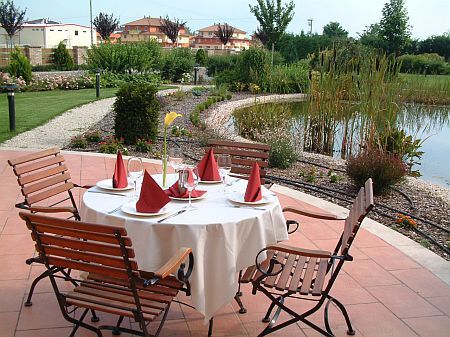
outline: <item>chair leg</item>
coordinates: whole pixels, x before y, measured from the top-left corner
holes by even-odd
[[[211,337],[212,336],[213,328],[213,319],[212,317],[209,321],[208,333],[208,337]]]
[[[347,325],[348,331],[347,329],[347,334],[350,335],[355,335],[355,331],[352,327],[350,319],[348,314],[347,311],[342,303],[333,297],[329,295],[327,296],[329,300],[326,305],[324,311],[324,321],[326,329],[329,333],[332,333],[329,325],[328,316],[328,309],[331,302],[334,302],[336,305],[340,310],[343,315]]]
[[[124,318],[124,316],[120,316],[116,325],[116,328],[112,330],[112,334],[115,335],[120,335],[121,333],[120,329],[119,329],[122,322]]]
[[[80,317],[78,321],[75,325],[72,331],[69,336],[69,337],[73,337],[78,329],[80,325],[84,319],[86,315],[89,311],[89,309],[85,309]]]
[[[238,290],[235,296],[237,296],[241,297],[243,295],[241,291],[241,284],[242,274],[242,270],[239,271],[238,282]]]
[[[32,285],[31,285],[27,299],[24,305],[25,306],[27,307],[32,306],[32,302],[31,299],[34,292],[34,290],[38,282],[43,279],[49,276],[53,273],[55,269],[53,267],[50,271],[49,269],[46,270],[33,280]]]
[[[247,309],[244,306],[237,292],[234,297],[234,299],[239,306],[240,308],[239,312],[240,314],[244,314],[247,313]]]
[[[91,310],[91,322],[99,322],[100,320],[98,316],[97,316],[95,311],[92,308]]]

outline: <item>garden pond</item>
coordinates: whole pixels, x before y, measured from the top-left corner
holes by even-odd
[[[421,139],[421,145],[419,151],[425,152],[419,161],[420,165],[414,165],[412,169],[419,170],[423,180],[436,184],[446,188],[450,188],[450,106],[439,106],[405,105],[397,117],[397,128],[404,131],[415,139]],[[311,119],[308,113],[308,102],[276,102],[256,105],[234,111],[233,128],[239,128],[243,119],[251,119],[250,124],[254,125],[256,114],[264,116],[266,122],[258,122],[271,128],[278,118],[289,119],[290,123],[291,134],[295,141],[295,146],[300,150],[315,151],[308,147],[311,142],[310,138],[311,130]],[[328,137],[328,143],[334,157],[344,159],[349,154],[357,152],[359,147],[358,136],[358,126],[361,120],[361,116],[354,112],[350,112],[347,116],[333,122]],[[243,131],[241,125],[241,135],[248,136]]]

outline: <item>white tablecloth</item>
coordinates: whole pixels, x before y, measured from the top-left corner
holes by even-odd
[[[224,192],[222,184],[200,184],[197,189],[208,191],[206,198],[192,202],[197,209],[183,213],[159,224],[155,222],[165,216],[151,217],[142,217],[130,215],[120,211],[110,214],[106,213],[127,201],[127,197],[88,192],[84,194],[81,211],[82,221],[125,226],[132,241],[140,269],[151,271],[161,266],[181,247],[189,247],[193,249],[194,259],[194,269],[190,279],[193,305],[208,320],[224,305],[232,300],[237,290],[237,272],[255,263],[256,254],[267,245],[288,239],[285,222],[278,199],[275,196],[270,204],[262,205],[266,210],[257,210],[249,208],[234,208]],[[247,181],[239,180],[227,188],[227,192],[238,191],[245,191]],[[175,210],[187,205],[184,201],[172,201],[167,205]],[[169,175],[169,183],[176,181],[176,175]],[[272,193],[264,188],[264,193]],[[156,176],[156,180],[160,180],[161,176]],[[100,190],[96,186],[92,190]]]

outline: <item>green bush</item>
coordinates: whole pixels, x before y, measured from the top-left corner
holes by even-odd
[[[10,57],[10,63],[8,69],[9,75],[16,77],[21,77],[27,83],[31,82],[32,78],[32,68],[28,59],[17,47],[15,50],[11,52]]]
[[[191,73],[193,69],[195,62],[195,58],[190,49],[186,48],[176,48],[167,52],[164,58],[163,63],[162,70],[163,78],[175,82],[180,81],[182,78],[184,73]]]
[[[238,73],[242,82],[251,83],[255,83],[261,86],[267,71],[271,63],[271,56],[269,52],[265,49],[261,48],[255,48],[253,47],[240,53],[237,68]]]
[[[110,72],[103,72],[100,77],[100,86],[103,88],[114,88],[119,87],[126,83],[143,84],[143,85],[148,84],[159,86],[161,81],[159,73],[150,71],[151,72],[147,72],[138,74],[130,74],[122,73],[122,74]],[[95,74],[91,74],[92,79],[93,79],[95,83]]]
[[[72,57],[67,49],[65,44],[61,41],[58,45],[58,46],[55,50],[53,56],[53,65],[54,63],[56,69],[59,70],[67,71],[68,70],[72,70],[74,66],[74,62]]]
[[[161,70],[161,61],[162,49],[158,42],[152,40],[145,43],[128,43],[124,44],[120,43],[116,44],[104,43],[97,46],[93,46],[88,52],[87,67],[92,70],[100,69],[116,73],[121,73],[144,72],[152,70]]]
[[[148,153],[152,152],[153,147],[153,143],[150,141],[143,139],[137,139],[135,146],[135,150],[139,152]]]
[[[195,60],[198,65],[203,67],[207,65],[208,63],[208,56],[207,52],[203,49],[198,49],[195,56]]]
[[[294,148],[289,140],[285,138],[280,138],[269,141],[269,145],[271,145],[271,148],[269,152],[269,166],[274,168],[287,169],[289,168],[297,161],[298,157],[296,153]]]
[[[279,65],[267,71],[262,87],[265,92],[285,94],[296,93],[304,93],[307,91],[309,83],[309,68],[303,63],[297,63],[299,64],[283,65]]]
[[[123,146],[123,139],[118,139],[114,137],[110,136],[108,136],[103,139],[103,141],[99,143],[99,152],[101,153],[116,154],[119,150],[121,151],[123,155],[128,155],[128,149]]]
[[[346,173],[353,181],[358,188],[364,185],[365,181],[369,178],[372,178],[374,186],[374,193],[378,195],[386,193],[393,185],[401,181],[407,172],[406,166],[401,159],[394,155],[382,152],[378,150],[371,150],[362,153],[355,157],[351,157],[347,162]]]
[[[73,136],[70,141],[70,147],[83,149],[87,147],[87,140],[81,135],[76,135],[78,136]]]
[[[429,74],[449,74],[449,67],[446,63],[443,57],[436,54],[425,54],[413,55],[406,54],[397,58],[401,62],[401,66],[400,71],[404,73]]]
[[[90,131],[85,133],[84,136],[85,140],[89,142],[98,142],[102,140],[102,137],[100,131],[96,130],[92,131]]]
[[[218,55],[209,57],[207,67],[209,76],[214,76],[227,70],[233,69],[235,68],[238,61],[239,56],[235,54],[232,54],[228,55]]]
[[[134,144],[140,138],[155,141],[158,132],[159,114],[159,102],[156,97],[157,87],[153,85],[145,84],[141,84],[127,83],[119,89],[116,100],[114,104],[115,118],[115,132],[116,136],[124,139],[125,144]]]

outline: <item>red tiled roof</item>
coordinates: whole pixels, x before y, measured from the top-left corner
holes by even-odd
[[[216,25],[209,26],[198,30],[199,31],[206,32],[213,31],[217,31],[218,27],[218,24],[214,24]],[[231,26],[234,30],[235,33],[244,34],[246,34],[246,32],[237,28]]]

